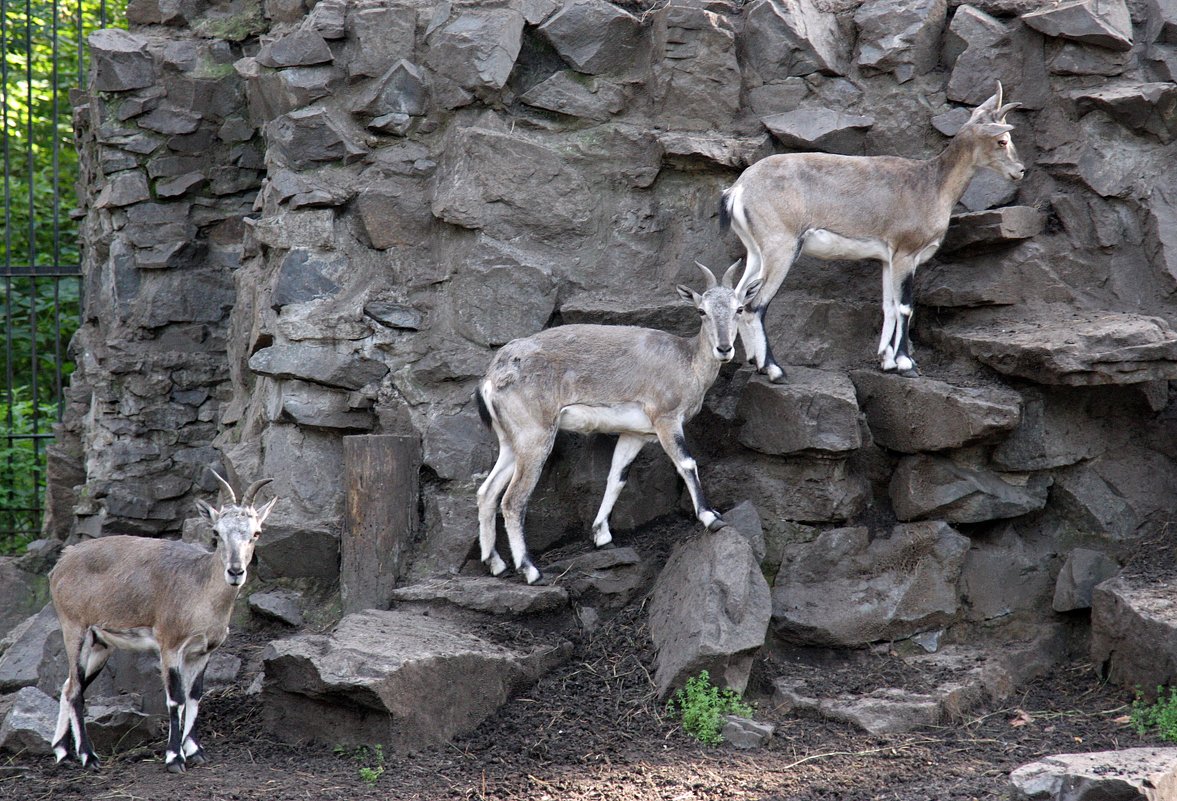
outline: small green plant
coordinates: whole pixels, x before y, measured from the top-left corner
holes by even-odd
[[[1136,699],[1132,702],[1130,719],[1133,726],[1139,734],[1146,735],[1153,729],[1161,739],[1166,741],[1177,742],[1177,687],[1169,687],[1167,696],[1163,687],[1157,686],[1157,701],[1150,703],[1145,700],[1141,691],[1137,688]]]
[[[343,745],[336,745],[332,751],[338,756],[349,758],[359,764],[358,771],[359,778],[370,785],[374,785],[385,771],[383,747],[380,743],[371,746],[361,745],[351,749]]]
[[[704,670],[699,675],[688,680],[683,688],[679,689],[667,704],[668,715],[680,717],[685,731],[704,744],[714,745],[724,741],[720,731],[724,714],[750,718],[755,710],[744,702],[739,694],[730,689],[721,689],[711,683],[709,672]]]

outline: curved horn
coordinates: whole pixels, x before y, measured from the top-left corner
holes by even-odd
[[[994,118],[998,121],[1003,121],[1005,117],[1009,112],[1021,107],[1023,104],[1019,102],[1014,102],[1004,105],[994,112]]]
[[[722,278],[721,283],[722,286],[729,289],[733,287],[733,282],[737,268],[739,267],[743,260],[739,258],[737,261],[733,262],[725,272]]]
[[[236,495],[230,483],[214,470],[210,468],[209,472],[213,475],[222,486],[224,491],[228,494],[229,502],[236,504]]]
[[[717,286],[718,284],[717,278],[710,268],[698,261],[695,261],[696,266],[706,275],[706,289],[711,289]]]
[[[257,492],[264,486],[274,480],[273,478],[260,479],[252,483],[243,496],[241,503],[242,506],[251,506]]]

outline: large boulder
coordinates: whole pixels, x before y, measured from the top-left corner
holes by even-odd
[[[591,75],[624,70],[632,65],[642,46],[641,22],[633,15],[604,0],[575,0],[560,4],[560,10],[538,26],[538,31],[564,60],[579,72]]]
[[[781,455],[811,451],[824,453],[839,454],[858,449],[862,444],[859,412],[853,385],[845,374],[790,367],[787,384],[772,384],[759,375],[751,379],[744,388],[737,409],[737,416],[745,420],[739,432],[739,442],[754,450],[771,455]]]
[[[1022,19],[1026,24],[1048,36],[1067,39],[1119,51],[1130,50],[1133,43],[1132,22],[1126,0],[1068,0],[1023,15]]]
[[[754,656],[764,643],[771,611],[770,590],[747,540],[730,526],[717,532],[706,532],[676,546],[656,582],[649,605],[649,628],[657,653],[654,681],[660,695],[664,695],[706,669],[716,683],[742,693],[746,688]]]
[[[1051,96],[1041,37],[1018,20],[1007,23],[969,5],[962,5],[957,9],[948,28],[945,47],[946,61],[953,67],[946,89],[948,99],[974,106],[980,104],[992,94],[996,83],[1001,81],[1006,101],[1016,100],[1031,109],[1041,108]]]
[[[443,742],[473,729],[505,702],[568,656],[572,647],[564,640],[515,649],[484,640],[452,622],[406,611],[365,610],[345,616],[329,635],[306,634],[272,642],[264,651],[263,726],[281,741],[352,745],[380,743],[398,750],[411,750]]]
[[[850,373],[875,443],[890,449],[905,453],[946,450],[997,438],[1013,429],[1020,422],[1021,398],[1017,392],[998,386],[964,387],[928,378],[906,378],[873,370],[860,370]]]
[[[659,111],[670,127],[710,130],[723,129],[739,113],[741,80],[735,45],[735,32],[728,17],[702,7],[689,4],[669,3],[654,13],[652,35],[654,55],[652,90]]]
[[[766,83],[819,72],[831,75],[845,75],[849,66],[849,38],[843,36],[834,12],[813,0],[756,0],[747,7],[742,38],[746,64]]]
[[[960,612],[957,585],[970,541],[941,521],[896,526],[891,532],[873,535],[865,526],[824,531],[814,541],[787,546],[772,594],[773,630],[792,642],[825,646],[857,646],[880,640],[899,639],[953,622]]]
[[[491,97],[506,84],[520,52],[524,22],[522,14],[514,8],[480,8],[476,6],[464,9],[450,22],[432,33],[428,40],[429,47],[426,63],[440,76],[453,82],[462,89],[480,95]]]
[[[939,60],[939,46],[946,20],[948,3],[944,0],[919,0],[913,3],[906,0],[867,0],[855,11],[854,22],[858,29],[856,63],[866,73],[892,72],[898,83],[905,83],[917,75],[926,73],[937,67]]]
[[[1177,600],[1172,579],[1160,582],[1121,574],[1096,586],[1091,597],[1091,659],[1110,680],[1122,686],[1139,688],[1151,697],[1159,686],[1177,684]]]
[[[1177,747],[1138,747],[1111,751],[1052,755],[1017,768],[1010,775],[1010,801],[1159,801],[1177,796]]]

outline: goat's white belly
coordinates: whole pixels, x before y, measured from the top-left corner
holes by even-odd
[[[826,260],[835,259],[876,259],[886,262],[890,257],[890,247],[880,239],[860,239],[843,236],[826,229],[811,229],[804,235],[802,253]]]
[[[653,424],[640,405],[636,403],[622,403],[610,406],[594,406],[574,404],[563,407],[560,413],[558,424],[560,429],[582,433],[619,433],[654,434]]]
[[[94,628],[101,640],[118,649],[137,651],[151,651],[158,652],[159,646],[150,628],[143,627],[121,630],[111,630],[96,626]]]

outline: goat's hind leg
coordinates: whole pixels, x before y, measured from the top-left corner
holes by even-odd
[[[759,290],[744,312],[737,316],[737,328],[750,362],[773,383],[783,383],[786,379],[786,374],[775,358],[768,340],[764,321],[769,306],[785,279],[793,263],[801,251],[803,241],[799,237],[782,234],[770,238],[761,250],[761,268],[758,274],[762,282]],[[741,285],[746,285],[753,277],[750,265],[741,281]]]
[[[99,768],[99,762],[95,754],[85,726],[84,695],[86,689],[106,664],[111,650],[91,627],[81,632],[63,626],[63,637],[67,645],[66,651],[70,662],[70,673],[63,685],[59,705],[59,712],[52,745],[56,760],[60,762],[68,756],[67,736],[72,734],[74,749],[80,763],[85,767]]]
[[[516,461],[514,451],[499,427],[495,424],[494,428],[499,439],[500,449],[496,463],[480,487],[477,494],[479,518],[480,558],[494,576],[500,575],[507,569],[507,565],[498,554],[495,544],[497,530],[496,525],[496,514],[498,502],[515,469]]]
[[[910,327],[914,312],[914,284],[916,263],[914,259],[906,259],[893,267],[893,294],[895,310],[894,358],[894,369],[903,377],[917,377],[919,373],[916,363],[910,354]]]
[[[592,525],[593,543],[598,549],[612,543],[612,535],[609,527],[608,520],[613,507],[628,478],[629,467],[649,438],[642,434],[620,434],[614,449],[606,488],[599,511]]]
[[[515,470],[503,495],[502,506],[504,521],[515,569],[523,575],[527,584],[534,584],[542,579],[542,573],[533,563],[527,549],[523,531],[523,524],[528,502],[539,480],[543,466],[553,446],[556,431],[554,427],[549,430],[516,437]]]

